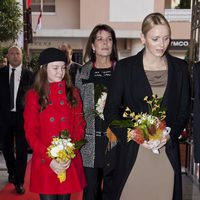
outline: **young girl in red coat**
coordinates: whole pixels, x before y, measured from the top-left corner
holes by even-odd
[[[66,66],[67,59],[65,54],[61,51],[55,48],[47,48],[40,54],[39,59],[40,68],[35,78],[35,81],[32,89],[28,91],[26,98],[25,110],[24,112],[25,126],[24,124],[26,137],[29,144],[33,151],[33,154],[31,163],[30,192],[38,193],[40,196],[40,200],[69,200],[71,192],[72,193],[81,191],[86,185],[80,152],[76,151],[76,157],[65,162],[59,162],[55,159],[48,158],[47,149],[51,144],[53,136],[58,136],[60,131],[67,129],[73,141],[77,140],[81,140],[84,136],[85,120],[84,122],[82,111],[82,102],[80,98],[79,93],[72,85]],[[61,183],[58,178],[57,175],[63,172],[65,170],[67,176],[65,181]]]

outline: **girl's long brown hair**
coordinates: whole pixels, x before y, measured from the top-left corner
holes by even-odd
[[[33,85],[33,89],[38,93],[39,97],[38,104],[39,102],[40,107],[40,111],[44,110],[47,106],[49,103],[48,97],[49,93],[49,84],[47,76],[47,64],[41,66],[36,75],[35,80]],[[67,99],[71,106],[76,106],[77,104],[77,100],[75,96],[74,95],[73,90],[74,88],[72,83],[71,78],[67,69],[66,67],[65,74],[63,80],[65,80],[66,84],[66,93]]]

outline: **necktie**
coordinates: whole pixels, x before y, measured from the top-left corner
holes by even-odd
[[[13,67],[12,70],[10,78],[10,105],[11,105],[10,109],[12,110],[14,107],[14,84],[15,80],[14,82],[15,78],[15,70]]]

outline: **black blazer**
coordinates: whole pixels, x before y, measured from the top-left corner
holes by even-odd
[[[9,79],[9,66],[0,69],[0,92],[1,96],[0,101],[0,120],[1,126],[9,126],[10,114],[10,98]],[[23,118],[24,105],[25,95],[26,91],[29,89],[33,82],[33,73],[30,71],[26,69],[22,68],[20,84],[19,85],[16,101],[16,112],[18,116],[18,119],[19,125],[23,126],[24,121]]]
[[[178,58],[176,58],[168,54],[166,54],[168,65],[168,80],[162,103],[167,109],[166,118],[167,126],[171,127],[170,140],[166,145],[166,153],[173,167],[175,173],[174,196],[173,200],[178,200],[182,199],[181,176],[181,170],[179,156],[178,138],[182,130],[186,127],[189,116],[189,104],[190,100],[189,83],[189,75],[186,62]],[[136,55],[122,60],[118,62],[112,77],[113,78],[112,87],[108,95],[105,110],[105,118],[109,124],[114,120],[121,119],[120,113],[122,108],[127,106],[136,113],[143,112],[148,112],[148,106],[143,100],[145,96],[152,97],[152,91],[143,67],[143,50]],[[111,130],[115,133],[120,142],[118,144],[118,161],[116,169],[116,174],[114,177],[115,190],[113,196],[115,200],[119,199],[121,192],[136,159],[139,145],[132,141],[127,143],[127,138],[126,129],[118,128],[110,126]]]
[[[194,147],[194,156],[195,162],[200,163],[200,62],[198,62],[194,67],[193,73],[194,83],[194,106],[193,108],[194,118],[193,137]]]
[[[77,71],[78,70],[80,69],[82,65],[81,65],[78,63],[72,61],[72,62],[69,67],[69,73],[71,77],[71,82],[72,80],[73,85],[75,85],[75,79]]]

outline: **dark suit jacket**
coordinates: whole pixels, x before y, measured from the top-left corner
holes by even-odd
[[[0,69],[0,92],[1,96],[0,101],[0,122],[2,127],[7,126],[9,126],[10,114],[10,98],[9,79],[9,66]],[[29,89],[33,82],[33,73],[30,71],[26,69],[22,68],[20,84],[19,85],[18,92],[16,100],[16,112],[18,116],[18,119],[19,125],[23,127],[24,119],[23,121],[24,102],[25,94],[28,89]]]
[[[179,154],[178,138],[181,132],[186,126],[189,115],[189,103],[190,99],[189,88],[189,75],[186,62],[180,59],[173,57],[168,54],[166,54],[168,65],[168,81],[162,104],[167,108],[167,116],[166,118],[167,126],[171,127],[171,132],[170,134],[171,138],[166,145],[166,152],[175,172],[174,196],[173,200],[178,200],[182,199],[181,178],[181,172]],[[136,113],[143,112],[148,112],[147,104],[143,100],[145,96],[152,97],[152,91],[143,67],[143,50],[136,55],[122,60],[118,62],[112,77],[113,77],[112,87],[108,95],[105,111],[105,118],[108,123],[121,118],[119,114],[122,106],[126,107],[127,106]],[[119,199],[121,192],[136,159],[139,145],[132,141],[127,144],[127,138],[126,129],[118,128],[110,126],[111,130],[115,133],[120,142],[118,144],[118,156],[116,171],[114,177],[113,186],[114,190],[113,199]]]
[[[194,124],[193,133],[194,151],[194,156],[195,162],[200,163],[200,62],[198,62],[194,67],[193,73],[194,81],[194,106],[193,110],[194,116]]]
[[[72,61],[72,62],[69,67],[70,67],[69,72],[69,73],[71,77],[72,82],[75,86],[75,79],[77,71],[78,70],[80,69],[82,65],[81,65],[78,63]]]

